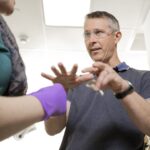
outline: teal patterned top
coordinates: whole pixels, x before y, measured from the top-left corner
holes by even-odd
[[[0,95],[4,95],[6,90],[7,90],[7,89],[9,85],[11,75],[12,71],[11,56],[7,48],[5,47],[1,38],[1,34],[0,36]]]

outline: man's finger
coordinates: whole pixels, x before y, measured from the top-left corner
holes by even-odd
[[[54,80],[56,78],[52,76],[45,73],[41,73],[41,76],[49,80]]]
[[[57,70],[55,66],[52,66],[51,69],[54,73],[56,76],[60,76],[61,74],[58,69]]]
[[[67,75],[67,73],[66,69],[62,63],[59,63],[58,66],[61,71],[62,74]]]
[[[72,74],[70,75],[76,75],[77,69],[78,69],[78,65],[76,64],[74,64],[72,68],[70,73]]]

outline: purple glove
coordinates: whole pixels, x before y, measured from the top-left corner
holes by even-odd
[[[53,86],[49,86],[41,89],[36,92],[34,92],[28,95],[30,95],[35,96],[40,102],[45,112],[44,120],[47,120],[50,116],[61,115],[65,113],[66,111],[66,102],[67,96],[66,98],[66,93],[62,85],[58,83],[54,84]]]

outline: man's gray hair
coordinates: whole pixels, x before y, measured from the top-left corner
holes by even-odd
[[[116,17],[109,13],[105,11],[96,11],[92,12],[86,15],[86,19],[88,19],[92,18],[90,19],[95,18],[105,18],[109,20],[110,22],[110,28],[114,31],[120,31],[120,26],[118,20],[117,21]]]

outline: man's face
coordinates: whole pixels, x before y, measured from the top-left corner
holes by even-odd
[[[9,15],[13,13],[15,4],[15,0],[0,0],[0,13],[5,13],[3,14]]]
[[[109,26],[109,24],[110,24],[108,20],[104,18],[90,18],[85,20],[84,28],[84,32],[85,44],[87,49],[89,53],[89,54],[94,61],[101,61],[107,63],[108,63],[113,56],[115,49],[117,42],[116,44],[115,38],[115,34]]]

